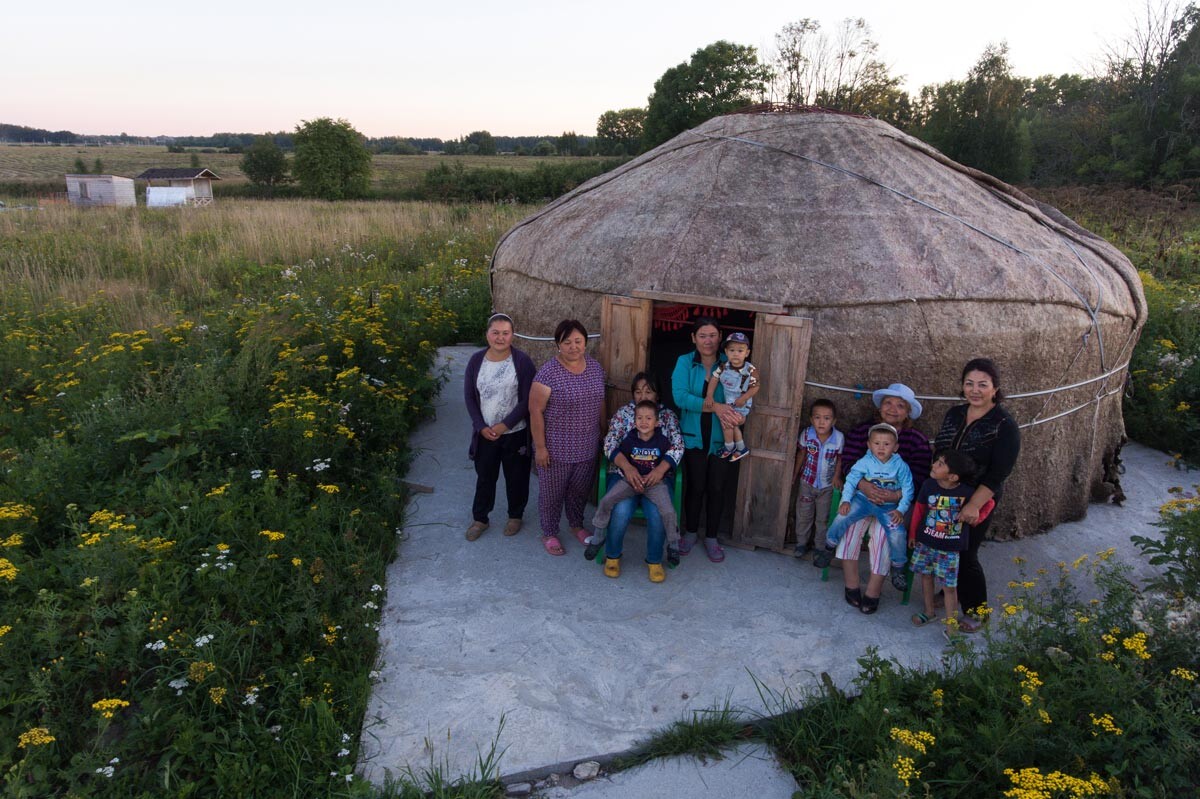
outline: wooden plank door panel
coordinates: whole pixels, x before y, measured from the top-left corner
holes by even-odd
[[[647,368],[653,309],[653,300],[639,299],[617,295],[603,295],[601,309],[601,340],[598,359],[606,371],[606,414],[609,418],[621,407],[632,399],[630,388],[633,376]]]
[[[795,442],[800,429],[812,319],[760,313],[757,317],[751,359],[759,371],[762,384],[744,429],[744,438],[752,453],[739,462],[740,468],[731,544],[744,547],[762,547],[784,552],[795,455]]]

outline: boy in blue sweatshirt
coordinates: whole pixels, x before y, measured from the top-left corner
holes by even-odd
[[[909,468],[898,454],[898,432],[890,424],[880,423],[871,427],[868,434],[868,453],[854,464],[846,479],[838,517],[827,530],[825,550],[816,555],[813,565],[824,568],[832,561],[837,546],[848,528],[857,521],[874,516],[886,529],[892,569],[892,584],[904,585],[904,571],[907,559],[907,536],[904,526],[904,515],[912,504],[914,493],[913,479]],[[902,491],[900,502],[881,505],[874,505],[856,490],[858,483],[863,478],[885,489]]]

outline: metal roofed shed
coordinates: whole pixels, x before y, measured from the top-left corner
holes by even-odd
[[[187,168],[151,168],[138,175],[136,180],[146,180],[152,187],[159,186],[187,189],[187,203],[193,205],[209,205],[213,203],[212,181],[222,179],[207,168],[185,167]]]

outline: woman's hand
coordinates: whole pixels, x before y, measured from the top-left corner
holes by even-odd
[[[537,467],[544,469],[549,468],[550,464],[550,457],[546,448],[542,447],[540,448],[536,448],[534,461]]]
[[[717,416],[721,423],[730,427],[743,425],[746,419],[743,415],[738,413],[728,404],[713,402],[713,411]]]
[[[865,496],[872,504],[879,505],[895,503],[899,501],[903,496],[902,492],[884,489],[873,483],[863,478],[858,484],[857,490]]]
[[[658,466],[647,475],[643,481],[643,490],[647,490],[660,483],[664,478],[669,469],[669,462],[664,459]]]
[[[496,432],[495,426],[491,427],[486,427],[481,430],[480,433],[487,441],[497,441],[500,437],[501,433]]]
[[[974,495],[960,511],[959,518],[960,521],[969,525],[975,525],[978,521],[982,505],[986,503],[986,499],[981,499],[977,501]]]
[[[643,491],[645,487],[643,478],[636,468],[627,460],[623,459],[624,463],[619,464],[625,480],[633,489],[639,493]]]

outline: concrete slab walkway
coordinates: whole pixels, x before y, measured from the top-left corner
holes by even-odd
[[[844,603],[838,573],[825,584],[810,563],[767,552],[728,550],[726,562],[712,565],[698,549],[660,585],[649,583],[637,552],[645,541],[639,527],[629,530],[621,579],[606,579],[597,565],[582,559],[582,547],[566,534],[567,557],[551,558],[541,548],[533,499],[525,515],[525,528],[517,537],[503,537],[503,490],[493,526],[475,543],[463,539],[476,475],[466,456],[470,425],[461,401],[463,372],[471,348],[453,347],[441,352],[451,373],[433,420],[414,435],[420,452],[408,479],[434,488],[434,493],[417,495],[411,505],[398,558],[389,569],[381,642],[381,675],[369,705],[363,739],[362,775],[381,783],[385,772],[441,764],[450,777],[469,773],[497,736],[503,718],[501,774],[569,765],[597,754],[626,750],[693,710],[728,704],[752,712],[764,712],[754,679],[771,692],[804,693],[824,671],[845,687],[856,673],[856,659],[869,645],[909,666],[935,666],[944,644],[938,628],[914,629],[896,591],[886,586],[879,613],[866,617]],[[1154,520],[1170,486],[1194,484],[1196,477],[1173,470],[1164,454],[1132,444],[1125,449],[1127,506],[1092,505],[1088,518],[1026,540],[984,544],[982,555],[994,599],[1018,573],[1013,556],[1027,559],[1027,571],[1112,547],[1143,576],[1150,572],[1128,539],[1133,533],[1155,535]]]

